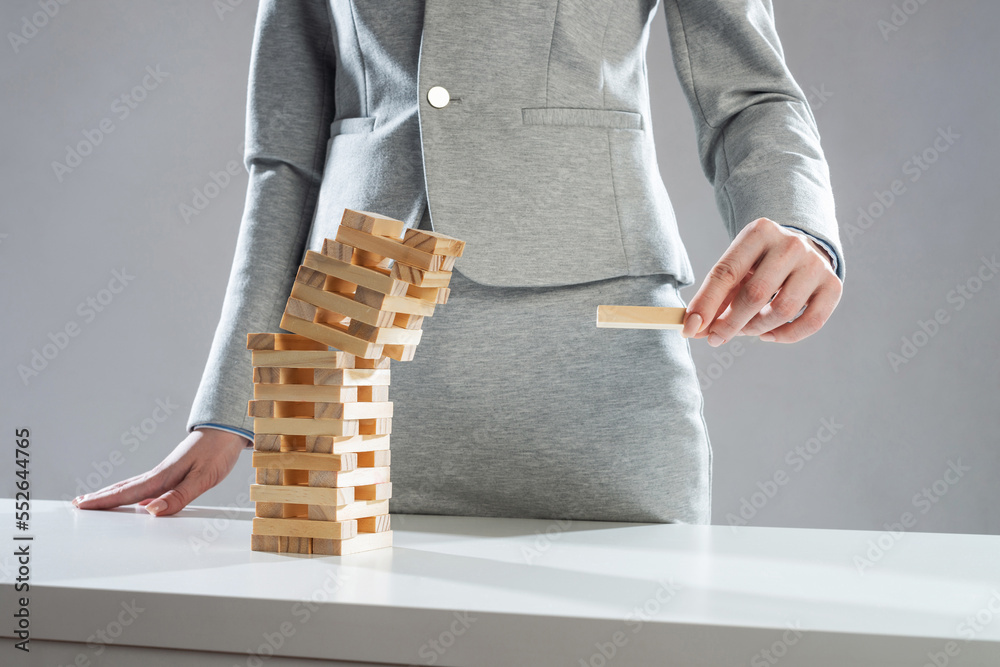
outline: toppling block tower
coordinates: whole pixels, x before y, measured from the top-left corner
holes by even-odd
[[[254,418],[254,464],[256,479],[249,496],[255,503],[251,549],[270,552],[341,555],[391,546],[392,536],[388,506],[391,495],[389,440],[394,406],[389,400],[390,360],[411,361],[421,337],[423,319],[432,315],[436,306],[447,302],[452,267],[463,251],[465,242],[430,231],[407,229],[402,221],[347,209],[334,240],[325,239],[321,252],[307,251],[288,298],[280,326],[291,333],[249,333],[246,347],[252,351],[254,399],[249,402],[248,414]]]

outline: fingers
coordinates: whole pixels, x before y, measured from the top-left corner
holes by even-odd
[[[144,473],[113,484],[92,493],[86,494],[73,500],[73,504],[81,509],[91,509],[95,510],[111,508],[129,504],[153,496],[162,490],[159,486],[158,476]]]
[[[774,298],[755,315],[749,321],[742,329],[742,335],[758,336],[793,320],[817,289],[821,281],[819,276],[807,270],[795,270],[788,277]]]
[[[829,318],[839,302],[842,291],[838,288],[824,283],[813,295],[805,311],[796,319],[792,322],[784,324],[770,331],[760,335],[760,340],[767,342],[792,343],[797,342],[819,331]]]
[[[146,511],[156,516],[167,516],[177,513],[205,491],[208,487],[203,476],[196,473],[190,473],[173,489],[168,490],[157,498],[145,505]]]
[[[762,218],[744,227],[718,262],[714,265],[703,283],[688,305],[683,336],[688,337],[710,329],[720,308],[732,290],[740,285],[745,277],[753,270],[763,254],[766,246],[768,233],[766,225],[775,225],[775,223]],[[692,319],[693,314],[701,318],[701,323],[696,325],[697,318]]]
[[[794,257],[789,257],[796,252],[790,248],[786,249],[779,246],[766,252],[753,274],[740,288],[730,304],[729,310],[716,319],[708,328],[710,332],[709,344],[715,346],[731,340],[768,304],[774,294],[778,291],[789,276],[789,272],[795,265]],[[799,309],[805,301],[804,296],[798,305]]]

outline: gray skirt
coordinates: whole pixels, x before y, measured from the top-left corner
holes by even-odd
[[[688,342],[676,331],[599,329],[594,326],[598,304],[685,306],[671,275],[620,278],[553,288],[498,288],[478,284],[461,275],[461,259],[452,278],[450,300],[424,321],[424,332],[413,362],[392,362],[390,396],[393,403],[391,513],[407,513],[621,521],[709,523],[711,499],[711,447],[703,415],[703,400]]]

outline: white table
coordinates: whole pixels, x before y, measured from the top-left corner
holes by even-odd
[[[290,556],[249,551],[251,512],[197,507],[159,519],[133,507],[109,511],[82,511],[60,501],[32,502],[30,541],[30,661],[6,639],[0,653],[0,665],[305,665],[320,657],[337,664],[542,665],[722,665],[899,666],[946,665],[1000,665],[1000,537],[909,533],[690,526],[393,515],[394,548],[344,557]],[[12,638],[16,575],[13,502],[5,498],[0,509],[3,607],[0,634]],[[885,552],[860,574],[854,560],[880,541]],[[258,657],[274,651],[283,658]]]

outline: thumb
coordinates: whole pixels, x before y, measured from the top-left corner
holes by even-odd
[[[199,496],[206,490],[203,483],[202,477],[194,474],[189,474],[173,489],[167,491],[145,505],[145,509],[151,514],[158,516],[165,516],[174,514],[178,512]]]

